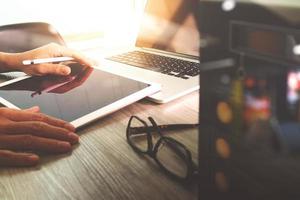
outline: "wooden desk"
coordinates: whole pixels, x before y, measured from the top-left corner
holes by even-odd
[[[160,199],[164,200],[168,199],[172,200],[179,199],[190,200],[197,199],[197,195],[196,186],[192,188],[183,185],[172,180],[161,171],[154,161],[146,157],[137,155],[127,143],[125,133],[128,120],[131,115],[137,115],[143,118],[151,115],[159,124],[170,123],[197,123],[198,119],[198,92],[195,92],[170,103],[162,105],[154,104],[147,100],[142,100],[95,122],[78,131],[78,133],[81,137],[80,144],[75,147],[71,155],[49,155],[43,156],[40,165],[34,168],[4,168],[0,169],[0,199],[15,200],[32,200],[55,199],[59,200],[68,199],[81,199],[86,200],[93,199],[98,200],[123,199],[138,200],[149,199],[153,200]],[[189,130],[181,133],[169,133],[189,147],[193,154],[193,159],[197,161],[198,130]]]

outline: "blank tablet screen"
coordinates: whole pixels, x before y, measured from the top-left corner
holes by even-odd
[[[0,88],[0,96],[21,109],[23,109],[38,105],[43,113],[65,120],[70,122],[94,111],[141,90],[149,86],[148,84],[137,81],[88,67],[81,66],[77,63],[68,64],[72,70],[71,74],[67,76],[54,76],[32,77],[1,87]]]

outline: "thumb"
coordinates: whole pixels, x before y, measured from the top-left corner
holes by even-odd
[[[22,110],[28,112],[36,113],[40,112],[40,108],[37,106],[33,106],[33,107],[26,109]]]
[[[70,67],[67,66],[62,64],[52,64],[46,63],[48,64],[31,65],[30,67],[30,71],[28,71],[29,74],[34,75],[46,75],[50,74],[55,75],[63,75],[63,76],[67,75],[71,73],[71,71]]]

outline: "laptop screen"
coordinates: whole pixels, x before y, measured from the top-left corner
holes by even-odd
[[[197,28],[196,21],[193,15],[193,3],[196,1],[190,0],[148,0],[146,6],[144,15],[141,24],[136,44],[137,47],[142,47],[151,48],[177,53],[190,55],[195,56],[199,56],[199,36]]]

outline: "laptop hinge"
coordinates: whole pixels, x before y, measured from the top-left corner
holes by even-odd
[[[158,53],[172,56],[176,56],[184,58],[191,59],[199,60],[199,57],[185,54],[170,52],[156,49],[152,48],[140,47],[140,49],[150,52]]]

